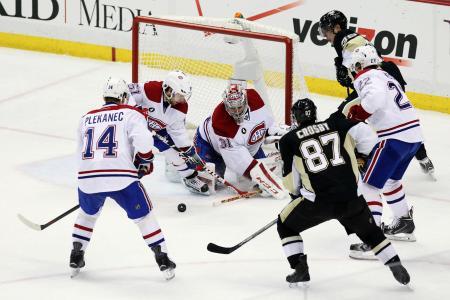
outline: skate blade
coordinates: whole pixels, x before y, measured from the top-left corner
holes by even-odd
[[[80,268],[73,268],[71,271],[71,273],[70,278],[74,278],[79,274],[80,270]]]
[[[398,233],[400,234],[393,235],[389,235],[385,234],[386,238],[387,238],[390,240],[400,241],[409,242],[414,242],[416,241],[416,237],[415,237],[414,233],[407,234],[405,233]]]
[[[175,273],[174,269],[168,269],[164,271],[163,270],[164,276],[167,281],[173,279],[175,277]]]
[[[370,253],[362,253],[358,251],[350,251],[349,256],[350,258],[358,260],[377,260],[377,258],[370,250]]]
[[[437,181],[437,179],[434,174],[434,172],[431,172],[427,173],[429,176],[433,181]]]
[[[309,282],[295,282],[293,283],[289,283],[289,288],[299,288],[304,289],[309,288]]]

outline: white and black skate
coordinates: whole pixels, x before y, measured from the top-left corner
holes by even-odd
[[[302,284],[302,286],[307,287],[310,280],[309,270],[307,262],[307,255],[301,255],[299,258],[299,263],[295,266],[295,270],[293,273],[286,276],[286,280],[291,288],[296,287],[300,284]]]
[[[393,274],[394,278],[400,283],[404,285],[407,285],[410,281],[410,276],[406,269],[402,265],[398,256],[394,256],[396,257],[391,258],[386,264],[390,269]]]
[[[190,192],[203,195],[209,195],[210,193],[208,185],[197,177],[198,173],[196,172],[191,175],[185,178],[183,178],[183,182],[186,187]]]
[[[167,254],[161,251],[161,247],[159,245],[157,246],[152,248],[152,250],[155,254],[155,259],[159,267],[160,271],[162,271],[164,274],[166,280],[170,280],[174,278],[175,277],[175,273],[174,269],[176,268],[176,264],[172,261],[169,258]]]
[[[434,174],[435,168],[434,170],[434,166],[430,159],[427,157],[419,161],[419,163],[422,170],[425,174],[427,174],[435,181],[437,180]]]
[[[358,243],[354,244],[351,244],[350,247],[349,257],[354,259],[367,260],[377,260],[377,258],[372,251],[372,249],[368,244],[362,243]]]
[[[82,248],[82,244],[79,242],[73,242],[73,248],[70,255],[70,259],[71,277],[72,278],[76,277],[79,273],[80,269],[85,266],[84,255],[84,251],[80,249]]]
[[[415,227],[413,219],[413,209],[412,206],[407,215],[399,218],[394,218],[391,224],[386,226],[383,222],[381,225],[382,230],[386,237],[391,240],[404,241],[413,242],[417,240],[414,234]]]

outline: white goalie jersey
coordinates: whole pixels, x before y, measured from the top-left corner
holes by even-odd
[[[122,190],[133,182],[138,180],[137,170],[133,163],[135,156],[138,152],[145,155],[152,151],[153,145],[153,138],[147,127],[145,115],[139,110],[127,105],[108,104],[99,109],[91,111],[82,117],[79,124],[77,152],[78,160],[78,179],[79,189],[85,193],[95,193]]]
[[[249,176],[249,172],[257,163],[253,156],[255,156],[265,139],[267,130],[274,124],[274,119],[272,113],[256,91],[252,89],[247,89],[248,107],[244,120],[241,124],[237,124],[234,120],[227,112],[223,103],[220,103],[215,109],[212,115],[205,120],[199,127],[199,133],[202,139],[206,141],[213,147],[215,151],[221,155],[227,167],[240,176],[244,175]]]

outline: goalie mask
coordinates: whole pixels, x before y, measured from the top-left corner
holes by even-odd
[[[317,118],[317,108],[312,100],[308,98],[303,98],[305,99],[300,99],[295,102],[291,110],[291,115],[293,123],[297,124],[299,126],[304,126],[312,124],[316,122]]]
[[[121,79],[110,77],[105,84],[103,90],[103,97],[105,101],[109,98],[116,99],[120,101],[120,104],[124,104],[128,103],[129,95],[129,91],[128,87],[126,83],[123,79]]]
[[[188,76],[183,72],[179,70],[176,70],[169,73],[164,80],[162,86],[164,95],[164,99],[172,105],[179,103],[186,102],[188,101],[192,94],[192,85],[190,80]]]
[[[332,10],[323,15],[320,19],[319,24],[320,32],[323,37],[326,37],[326,31],[330,31],[334,32],[334,26],[339,25],[342,30],[343,30],[347,28],[347,19],[344,14],[340,11],[336,10]]]
[[[352,58],[350,68],[351,72],[357,72],[367,67],[372,66],[378,66],[382,61],[375,48],[371,45],[361,46],[356,48],[352,53]]]
[[[246,92],[242,85],[238,84],[229,84],[227,88],[223,94],[223,101],[225,108],[227,112],[235,121],[238,124],[242,123],[248,108],[248,104]]]

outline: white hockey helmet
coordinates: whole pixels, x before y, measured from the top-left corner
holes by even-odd
[[[192,85],[189,77],[182,71],[178,70],[174,70],[169,73],[164,80],[162,85],[164,94],[166,98],[169,102],[173,99],[183,99],[186,101],[188,101],[192,94]],[[169,94],[168,90],[169,86],[171,88],[171,92]]]
[[[120,103],[123,104],[127,103],[129,98],[129,90],[127,85],[125,81],[122,79],[111,77],[109,77],[103,88],[103,97],[106,98],[112,98],[120,100]]]
[[[227,87],[223,94],[223,101],[227,112],[236,122],[238,124],[242,123],[243,120],[248,107],[248,103],[246,91],[244,87],[240,84],[230,83]]]
[[[369,66],[378,65],[382,62],[382,60],[373,45],[365,45],[363,46],[357,47],[352,53],[352,59],[350,67],[351,72],[357,72],[356,68],[364,69],[365,68]]]

